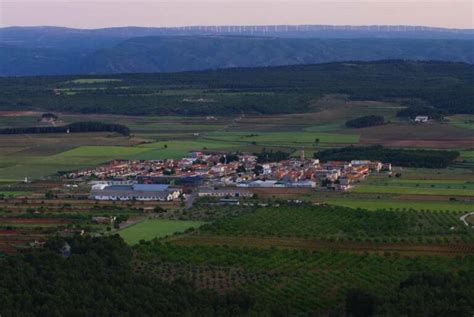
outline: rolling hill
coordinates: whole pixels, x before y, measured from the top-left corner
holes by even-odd
[[[260,37],[226,37],[222,36],[204,37],[191,37],[143,37],[130,39],[111,48],[100,50],[88,56],[82,60],[81,73],[91,74],[98,73],[124,73],[169,72],[237,67],[279,66],[283,65],[324,63],[338,61],[367,61],[387,59],[434,60],[460,61],[461,62],[474,63],[472,52],[474,42],[461,40],[368,39],[295,39]]]
[[[115,73],[170,72],[235,67],[251,67],[322,63],[347,60],[366,61],[385,59],[436,60],[474,63],[474,34],[472,30],[456,30],[399,26],[353,27],[305,26],[255,26],[241,27],[229,26],[225,27],[152,28],[127,27],[86,30],[52,27],[20,27],[0,28],[0,76],[16,76]]]
[[[320,64],[247,68],[232,68],[215,70],[169,73],[148,73],[134,74],[55,76],[7,78],[0,78],[0,110],[41,110],[65,112],[93,113],[111,113],[133,115],[155,114],[160,115],[232,115],[244,113],[269,114],[280,113],[299,113],[311,111],[311,102],[326,94],[343,94],[354,100],[410,101],[439,109],[447,113],[473,113],[474,88],[474,65],[459,62],[384,60],[367,62],[344,62]]]

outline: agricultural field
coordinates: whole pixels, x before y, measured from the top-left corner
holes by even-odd
[[[199,288],[216,290],[224,294],[235,291],[247,294],[256,300],[255,312],[273,309],[289,314],[324,313],[343,310],[344,298],[350,290],[357,288],[374,295],[383,302],[397,290],[398,285],[412,275],[424,272],[453,273],[473,269],[474,229],[467,226],[459,219],[466,211],[397,209],[372,211],[330,206],[314,206],[307,204],[278,204],[267,207],[221,207],[200,205],[192,209],[212,211],[221,208],[235,211],[232,215],[221,217],[189,233],[137,244],[134,248],[136,256],[134,264],[135,272],[148,276],[155,276],[166,281],[184,279]]]
[[[67,83],[76,84],[90,84],[105,83],[118,82],[122,81],[120,79],[108,78],[85,78],[83,79],[75,79],[67,82]]]
[[[474,196],[474,188],[471,187],[469,190],[467,186],[459,184],[458,186],[461,188],[450,187],[456,185],[448,185],[440,186],[437,188],[430,186],[432,185],[425,186],[414,184],[401,184],[379,185],[381,186],[360,184],[353,191],[357,193],[370,193],[393,194],[427,195],[438,196],[438,195],[451,196]]]
[[[384,255],[344,253],[327,251],[321,252],[313,252],[305,250],[287,250],[272,248],[231,247],[227,246],[185,246],[155,242],[150,244],[141,244],[136,247],[137,257],[136,270],[139,274],[157,276],[165,280],[184,279],[190,281],[198,287],[216,289],[223,294],[234,289],[249,295],[256,300],[255,312],[273,310],[285,314],[325,313],[343,310],[344,296],[351,289],[358,288],[377,295],[382,301],[387,298],[395,291],[399,284],[413,274],[424,272],[456,272],[473,267],[472,257],[459,258],[441,257],[401,257],[395,253],[388,253]]]
[[[445,211],[455,211],[468,212],[474,208],[474,204],[472,203],[456,201],[446,201],[420,200],[398,199],[388,198],[378,199],[375,197],[371,198],[373,199],[353,197],[347,198],[342,197],[340,198],[333,198],[323,199],[323,201],[329,204],[353,208],[360,208],[374,211],[383,209],[390,210],[412,210],[423,211],[425,210],[447,212]]]
[[[21,191],[0,191],[0,197],[13,197],[24,196],[29,194],[29,192]]]
[[[39,179],[55,175],[59,172],[94,166],[113,159],[154,159],[177,158],[192,150],[260,152],[263,148],[287,151],[297,156],[303,147],[307,156],[322,149],[361,144],[381,144],[397,147],[405,147],[452,148],[462,150],[462,161],[456,162],[462,168],[470,168],[470,148],[474,142],[471,129],[446,123],[431,123],[427,125],[415,125],[404,119],[396,117],[396,112],[402,108],[398,103],[382,101],[353,101],[344,95],[330,94],[315,99],[311,105],[312,111],[304,114],[244,115],[210,116],[132,116],[108,114],[99,114],[95,115],[59,113],[59,119],[64,124],[81,121],[97,121],[122,124],[131,128],[131,136],[127,137],[109,133],[47,134],[25,135],[0,135],[0,180],[13,182],[26,178]],[[41,112],[23,111],[0,113],[0,127],[34,125],[41,116]],[[390,123],[381,126],[359,129],[349,129],[344,126],[345,121],[356,116],[370,114],[384,115]],[[91,84],[83,83],[76,88],[86,88]]]
[[[2,271],[15,274],[14,278],[5,275],[1,282],[16,291],[18,282],[39,287],[33,291],[48,298],[47,281],[54,280],[57,295],[71,290],[80,295],[86,284],[92,291],[83,298],[91,303],[104,303],[90,294],[119,300],[121,306],[116,316],[130,310],[141,316],[162,303],[169,314],[200,300],[196,315],[213,315],[206,308],[226,304],[230,310],[215,311],[215,315],[286,316],[347,316],[346,306],[354,292],[377,307],[376,316],[414,315],[471,316],[474,260],[474,136],[472,108],[472,65],[460,63],[381,61],[267,68],[218,70],[169,74],[0,78],[0,252]],[[273,172],[297,179],[309,177],[319,185],[315,188],[248,188],[256,195],[251,198],[200,197],[194,184],[183,184],[183,200],[165,201],[116,200],[102,201],[89,199],[93,177],[61,177],[67,172],[97,166],[116,159],[135,160],[178,159],[193,151],[233,154],[266,152],[267,156],[294,157],[317,158],[320,150],[383,145],[378,154],[392,164],[392,170],[373,171],[365,178],[355,169],[342,175],[356,180],[352,189],[343,188],[344,183],[326,184],[329,180],[307,163],[303,177],[292,162]],[[419,124],[399,110],[418,111],[417,105],[427,106],[432,113],[446,113],[445,119]],[[383,116],[382,125],[349,129],[345,122],[365,116]],[[22,290],[1,303],[30,303]],[[415,310],[398,314],[392,307],[404,305],[407,299],[414,301]],[[84,129],[70,131],[54,127],[89,121]],[[62,315],[45,304],[37,315],[51,314]],[[153,173],[156,166],[134,164],[134,168]],[[262,166],[248,164],[255,172],[237,176],[253,178]],[[177,172],[176,166],[166,163],[166,176]],[[41,120],[45,112],[53,112],[56,121]],[[418,311],[420,302],[439,314]],[[440,154],[406,149],[451,150]],[[425,157],[430,164],[411,164],[419,157]],[[133,299],[143,297],[152,299],[143,306]],[[69,244],[72,248],[72,257],[61,250]],[[107,172],[108,181],[123,172]],[[367,158],[369,150],[360,149],[361,160]],[[34,262],[42,269],[30,275]],[[444,313],[447,307],[463,313]],[[208,168],[220,158],[213,156]],[[405,166],[440,167],[444,168],[414,168]],[[179,296],[179,305],[169,299]],[[109,302],[99,309],[108,310]]]
[[[474,129],[474,115],[452,115],[454,116],[449,116],[447,119],[450,124],[458,127],[470,129]]]
[[[141,240],[151,240],[157,238],[162,238],[176,233],[180,233],[192,228],[197,228],[204,224],[204,222],[198,221],[170,220],[156,219],[149,219],[129,226],[119,231],[120,236],[128,243],[132,245],[137,243]]]
[[[200,233],[226,236],[262,236],[291,237],[333,240],[343,239],[341,240],[398,242],[402,239],[406,239],[416,242],[422,242],[440,239],[444,241],[474,241],[474,232],[465,226],[459,219],[464,213],[459,211],[435,212],[427,210],[422,212],[413,210],[386,210],[368,211],[341,207],[319,206],[290,206],[257,209],[252,213],[248,213],[235,218],[226,218],[202,227]]]

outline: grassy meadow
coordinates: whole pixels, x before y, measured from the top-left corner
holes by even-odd
[[[147,219],[147,220],[137,223],[119,231],[120,236],[130,245],[137,244],[141,240],[151,240],[155,238],[163,238],[163,237],[186,231],[187,229],[200,227],[205,222],[199,221],[189,221],[173,220],[151,219]]]

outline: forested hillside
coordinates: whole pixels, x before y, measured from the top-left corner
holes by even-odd
[[[469,41],[443,40],[385,39],[295,39],[252,37],[229,37],[218,36],[214,37],[148,37],[134,38],[107,49],[97,51],[82,60],[80,73],[118,73],[169,72],[236,67],[276,66],[283,65],[324,63],[328,62],[354,60],[363,61],[390,59],[441,60],[474,63],[474,58],[472,54],[473,42]]]
[[[187,30],[146,28],[117,28],[90,30],[80,30],[63,28],[39,27],[37,28],[0,28],[0,76],[28,76],[41,75],[170,72],[236,67],[251,67],[308,64],[351,60],[366,61],[385,59],[438,60],[474,63],[472,51],[474,43],[472,30],[420,30],[416,29],[394,30],[389,28],[369,29],[300,29],[289,30],[276,28],[272,31],[244,29],[237,31],[209,28],[208,30],[192,29]]]
[[[229,115],[247,113],[267,114],[282,113],[300,113],[310,111],[312,102],[326,94],[345,94],[354,100],[421,100],[425,105],[437,108],[449,113],[474,113],[474,65],[462,63],[388,60],[372,62],[348,62],[308,65],[258,68],[238,68],[192,72],[152,74],[123,74],[115,75],[0,78],[0,110],[40,110],[87,113],[110,113],[140,115],[150,114],[207,115]]]

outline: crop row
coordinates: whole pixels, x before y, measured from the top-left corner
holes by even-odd
[[[411,274],[422,272],[454,272],[474,266],[474,257],[468,256],[461,258],[433,257],[422,256],[418,257],[401,257],[395,254],[385,255],[354,254],[338,252],[311,252],[303,250],[261,249],[199,246],[186,247],[152,242],[139,245],[135,248],[139,271],[146,274],[153,273],[166,280],[181,278],[192,282],[199,287],[225,291],[238,288],[252,296],[262,308],[279,306],[302,312],[308,312],[316,310],[323,311],[340,303],[349,289],[358,288],[377,293],[380,297],[387,296],[404,280]]]

